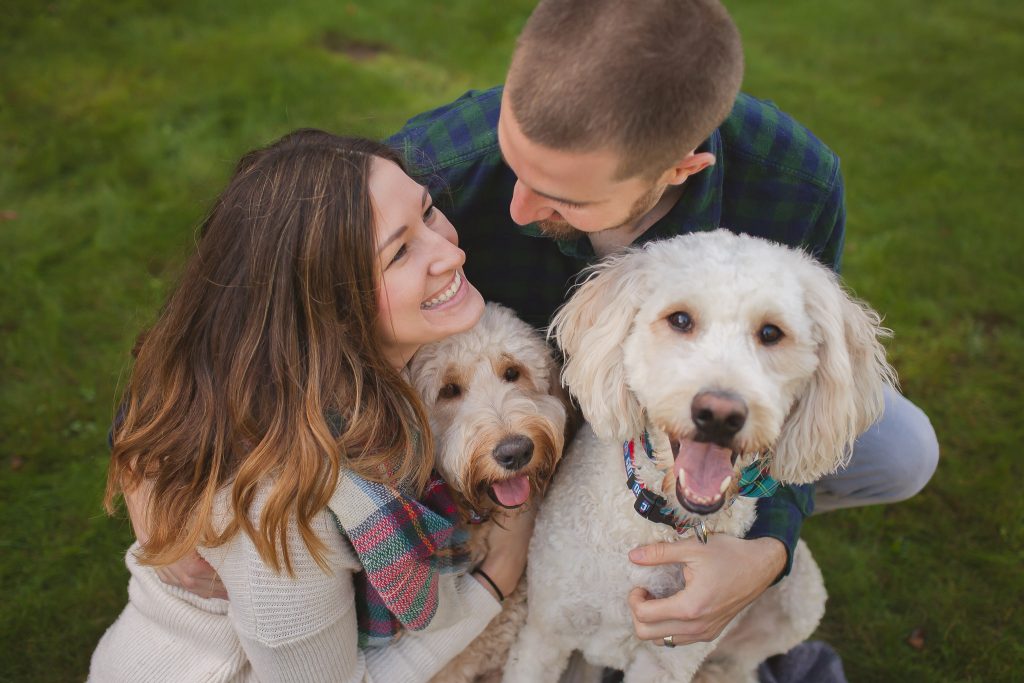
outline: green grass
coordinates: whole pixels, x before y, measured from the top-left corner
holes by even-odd
[[[194,228],[241,153],[302,125],[379,137],[397,129],[406,118],[474,88],[498,83],[531,2],[377,0],[373,2],[178,2],[63,2],[33,3],[9,2],[0,21],[0,450],[0,653],[0,681],[60,681],[83,679],[95,641],[124,605],[126,577],[120,558],[131,536],[127,522],[104,517],[100,505],[107,455],[105,437],[135,331],[151,320],[190,245]],[[830,587],[829,611],[818,635],[837,646],[853,681],[1002,681],[1023,679],[1024,506],[1020,492],[1024,358],[1024,290],[1019,273],[1024,257],[1023,194],[1016,186],[1024,172],[1024,7],[1016,2],[794,0],[786,3],[730,3],[747,45],[746,91],[777,101],[841,154],[848,190],[849,230],[843,271],[850,286],[882,312],[897,335],[889,347],[907,394],[927,411],[938,428],[943,454],[938,474],[923,494],[904,504],[837,513],[809,521],[805,528]],[[912,629],[924,628],[925,648],[919,652],[904,642]]]

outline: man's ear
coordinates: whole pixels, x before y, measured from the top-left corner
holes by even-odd
[[[689,177],[715,164],[715,156],[708,152],[695,153],[691,152],[663,172],[659,179],[658,184],[665,185],[680,185]]]

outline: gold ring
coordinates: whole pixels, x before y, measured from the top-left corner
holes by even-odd
[[[663,646],[669,648],[673,648],[677,646],[674,642],[674,636],[670,635],[662,638],[662,642]]]

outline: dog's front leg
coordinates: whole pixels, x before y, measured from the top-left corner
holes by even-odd
[[[557,683],[571,656],[573,650],[565,648],[557,634],[550,633],[529,617],[526,624],[520,632],[516,641],[511,650],[504,674],[503,683]]]
[[[696,678],[701,683],[718,683],[726,681],[757,681],[756,670],[760,662],[773,655],[785,653],[811,636],[817,627],[825,611],[826,593],[821,573],[806,544],[802,539],[797,546],[792,570],[785,579],[771,587],[738,616],[719,640]]]
[[[700,643],[674,648],[668,648],[644,642],[635,652],[633,660],[624,671],[624,683],[675,683],[691,681],[703,657],[712,646],[708,643]]]

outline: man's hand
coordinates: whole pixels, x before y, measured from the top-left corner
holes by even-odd
[[[213,598],[228,599],[227,591],[213,567],[199,556],[194,550],[191,554],[172,564],[156,568],[155,572],[164,583],[181,588],[204,598]],[[127,509],[137,539],[142,546],[149,540],[149,529],[147,508],[152,490],[151,483],[145,482],[131,491],[124,494]]]
[[[155,568],[156,574],[164,583],[179,587],[203,598],[217,598],[227,600],[228,595],[224,586],[215,570],[194,550],[191,554],[172,564]]]
[[[679,645],[714,640],[738,613],[764,592],[785,567],[786,551],[782,543],[772,538],[746,540],[724,535],[710,535],[707,545],[702,545],[693,537],[674,543],[662,543],[636,548],[630,552],[630,559],[637,564],[647,566],[675,563],[682,564],[686,587],[681,591],[667,598],[655,599],[643,588],[633,588],[628,597],[637,636],[644,640],[659,640],[667,636],[673,636],[674,643]]]

